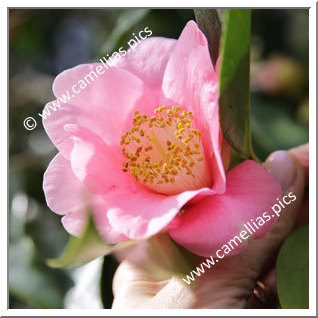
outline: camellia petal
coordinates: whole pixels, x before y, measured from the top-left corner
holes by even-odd
[[[181,106],[187,107],[192,110],[197,122],[197,127],[202,131],[203,140],[206,156],[212,162],[212,172],[214,180],[214,188],[220,193],[225,192],[225,174],[220,153],[219,134],[218,95],[218,80],[210,59],[207,41],[203,34],[194,22],[190,20],[184,29],[169,60],[165,73],[162,86],[163,90],[168,97],[179,102]]]
[[[204,188],[194,191],[189,191],[173,196],[160,195],[147,190],[138,188],[138,190],[129,192],[127,191],[115,191],[106,198],[109,205],[108,216],[110,223],[116,231],[124,233],[127,236],[132,239],[141,239],[158,233],[166,227],[180,211],[184,205],[199,194],[208,194],[212,192],[209,188]]]
[[[81,209],[85,206],[87,194],[87,192],[83,184],[75,175],[71,167],[71,163],[60,154],[57,154],[48,167],[44,175],[43,183],[43,187],[47,204],[50,209],[59,214],[65,214],[68,212],[73,212]]]
[[[114,244],[128,240],[128,239],[123,233],[122,235],[122,231],[118,232],[110,225],[107,215],[107,210],[109,209],[108,204],[102,197],[97,197],[94,201],[92,205],[92,213],[96,228],[101,237],[109,244]]]
[[[73,125],[68,125],[65,130],[72,131],[75,145],[71,157],[72,167],[77,177],[93,192],[104,196],[107,207],[105,211],[114,230],[125,235],[132,239],[147,237],[161,231],[175,216],[179,212],[183,205],[198,195],[211,195],[216,192],[208,188],[204,188],[194,191],[187,191],[175,196],[170,196],[154,193],[141,184],[137,184],[133,181],[132,177],[122,172],[121,165],[121,161],[116,157],[116,153],[107,146],[103,142],[100,138],[84,128]]]
[[[65,157],[69,158],[70,153],[72,146],[69,135],[64,129],[65,124],[76,124],[87,128],[99,135],[108,144],[117,144],[121,134],[124,129],[125,120],[133,109],[140,103],[145,89],[143,82],[134,75],[123,69],[112,67],[111,69],[105,70],[104,74],[95,77],[97,67],[104,69],[102,64],[84,64],[65,71],[56,78],[53,84],[53,89],[54,93],[57,98],[63,98],[63,94],[70,94],[71,99],[64,98],[65,104],[59,99],[60,108],[56,106],[56,112],[48,107],[54,102],[48,103],[44,108],[50,110],[50,116],[43,120],[43,124],[47,133],[56,146]],[[125,94],[122,93],[122,86],[125,85]],[[76,90],[78,94],[74,93],[72,88]],[[80,90],[79,85],[84,89]],[[79,84],[82,80],[83,84]]]
[[[74,145],[71,156],[71,163],[73,171],[80,181],[90,190],[96,194],[104,194],[114,190],[119,187],[123,187],[126,188],[131,179],[130,177],[122,172],[120,147],[118,146],[113,149],[105,144],[101,138],[86,128],[70,124],[64,128],[73,135]]]
[[[83,182],[78,179],[74,173],[71,166],[71,162],[64,158],[61,154],[57,154],[55,158],[51,162],[44,176],[43,187],[48,206],[56,213],[64,215],[62,219],[62,223],[67,231],[72,235],[76,236],[80,236],[85,225],[88,213],[91,212],[96,223],[97,230],[107,243],[111,244],[126,240],[125,236],[116,232],[109,224],[107,216],[107,206],[101,197],[90,194],[87,190]]]
[[[63,216],[62,220],[61,220],[64,227],[71,235],[79,237],[83,232],[87,219],[87,211],[85,210],[80,210],[78,211],[69,213]]]
[[[184,247],[197,254],[207,257],[211,255],[215,255],[216,251],[226,244],[243,230],[248,231],[243,225],[247,222],[259,224],[264,224],[252,234],[256,238],[262,236],[268,232],[277,218],[271,208],[281,196],[281,189],[277,181],[268,172],[264,167],[250,160],[246,160],[230,171],[227,175],[227,189],[224,194],[207,197],[195,205],[185,209],[185,213],[175,221],[174,226],[169,232],[173,239]],[[232,254],[236,253],[243,247],[243,243],[238,246],[234,245],[235,249]],[[262,213],[267,212],[270,219],[266,220]]]
[[[138,45],[135,49],[137,53],[131,50],[124,58],[120,60],[116,66],[123,68],[127,70],[138,77],[147,85],[152,88],[156,89],[160,88],[165,71],[166,66],[169,59],[177,41],[176,40],[159,37],[152,37],[144,40],[140,43]]]
[[[73,235],[79,235],[84,224],[87,212],[91,212],[98,232],[107,243],[115,243],[131,239],[143,239],[166,230],[180,244],[199,255],[208,256],[222,243],[231,239],[242,227],[244,223],[266,211],[280,193],[279,185],[263,167],[251,161],[245,161],[225,175],[230,161],[231,150],[220,131],[218,108],[218,77],[210,60],[207,40],[194,21],[189,21],[179,39],[149,38],[138,44],[135,50],[131,50],[109,69],[104,64],[89,64],[77,66],[62,73],[54,80],[53,91],[60,104],[54,104],[58,109],[54,111],[52,102],[46,105],[51,114],[43,121],[47,133],[60,152],[52,161],[45,174],[43,186],[48,206],[57,213],[64,215],[62,221],[65,228]],[[265,235],[274,222],[274,218],[261,227],[254,237]],[[69,93],[73,97],[62,103],[61,98]]]

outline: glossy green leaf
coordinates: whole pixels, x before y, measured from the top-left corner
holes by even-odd
[[[282,308],[287,309],[304,309],[309,308],[309,229],[308,225],[298,229],[290,234],[284,243],[278,255],[276,271],[277,275],[277,287],[279,298]]]
[[[89,217],[85,228],[81,237],[77,237],[71,236],[67,245],[64,251],[60,257],[56,259],[51,259],[47,260],[47,264],[52,267],[57,268],[74,267],[82,265],[92,260],[97,258],[108,254],[114,251],[134,244],[134,242],[132,241],[120,243],[113,245],[109,245],[104,242],[100,237],[95,228],[94,223],[91,217]]]
[[[224,12],[224,19],[220,51],[221,60],[219,76],[220,86],[219,88],[220,94],[219,102],[220,106],[220,122],[223,135],[235,151],[243,158],[256,158],[252,151],[251,140],[250,107],[250,48],[251,26],[251,10],[245,9],[226,9]]]
[[[220,42],[222,27],[222,20],[220,10],[214,9],[194,9],[194,11],[197,23],[202,32],[204,33],[208,41],[209,51],[212,62],[215,67],[217,59],[218,58]]]

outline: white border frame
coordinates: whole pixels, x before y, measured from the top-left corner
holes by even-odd
[[[7,309],[7,263],[2,257],[1,268],[0,312],[1,316],[79,316],[117,316],[121,315],[142,316],[178,315],[187,316],[208,316],[212,315],[225,316],[229,315],[242,316],[316,316],[316,13],[316,1],[283,1],[279,0],[255,1],[247,1],[243,0],[239,2],[241,9],[245,7],[258,8],[310,8],[309,13],[309,60],[310,64],[309,73],[309,102],[310,108],[309,128],[310,150],[309,208],[310,214],[310,266],[309,309],[288,310],[284,309],[265,309],[261,310],[253,309],[244,310],[206,309],[159,310],[155,309],[147,310],[118,310],[102,309],[93,310],[53,309]],[[5,96],[5,102],[0,109],[0,115],[3,121],[0,127],[1,145],[8,144],[8,110],[5,106],[8,102],[8,83],[7,79],[8,69],[8,51],[7,42],[8,8],[25,7],[26,2],[19,0],[12,0],[5,3],[1,8],[1,39],[2,47],[1,54],[2,73],[0,89],[1,96]],[[225,0],[206,1],[196,0],[192,6],[185,6],[183,1],[164,0],[151,2],[136,0],[133,7],[150,7],[158,8],[163,7],[182,8],[205,7],[236,7],[238,2]],[[7,255],[8,232],[7,223],[7,207],[8,186],[7,181],[2,177],[0,199],[2,203],[6,202],[2,209],[1,236],[1,255]],[[61,7],[65,8],[80,7],[87,7],[87,2],[81,2],[73,0],[57,0],[47,3],[37,0],[27,1],[28,7],[39,7],[48,8]],[[118,2],[107,2],[100,0],[90,0],[91,7],[106,8],[131,7],[131,2],[121,0],[120,7]],[[0,161],[3,170],[8,167],[8,149],[6,154],[2,153]]]

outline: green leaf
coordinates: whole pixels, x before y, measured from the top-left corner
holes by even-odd
[[[213,64],[215,66],[218,57],[222,27],[221,14],[219,10],[213,9],[194,9],[194,11],[197,23],[202,32],[204,33],[207,39],[208,43],[210,56]]]
[[[134,244],[134,241],[124,242],[113,245],[109,245],[104,242],[100,237],[95,228],[94,223],[91,216],[89,216],[86,226],[81,237],[75,237],[71,236],[67,245],[64,251],[60,257],[56,259],[51,259],[47,260],[47,264],[52,267],[57,268],[74,267],[82,265],[92,260],[101,256],[109,254],[115,250],[129,246]]]
[[[287,309],[304,309],[309,308],[309,229],[308,225],[298,229],[290,234],[284,243],[278,255],[276,272],[277,274],[277,288],[280,301],[282,308]]]
[[[226,9],[224,12],[224,20],[220,52],[221,60],[219,78],[220,85],[219,89],[220,95],[219,101],[220,107],[220,121],[222,133],[225,138],[236,152],[245,159],[250,158],[257,159],[252,150],[251,139],[250,106],[250,48],[251,26],[251,10],[245,9]]]

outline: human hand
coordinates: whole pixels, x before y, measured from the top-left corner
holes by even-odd
[[[251,240],[241,253],[236,255],[227,257],[196,279],[192,288],[176,277],[163,281],[159,281],[143,270],[126,261],[122,262],[114,276],[113,287],[115,297],[112,308],[168,308],[172,309],[203,308],[259,308],[260,305],[253,292],[261,273],[268,283],[270,289],[274,289],[275,281],[272,269],[268,269],[268,275],[264,275],[264,268],[269,260],[274,257],[280,245],[293,228],[302,210],[303,194],[305,185],[304,160],[303,155],[308,149],[308,144],[302,148],[296,148],[288,152],[282,151],[273,152],[265,162],[264,165],[280,184],[282,188],[283,195],[293,191],[297,198],[292,205],[286,206],[273,228],[265,237]]]

